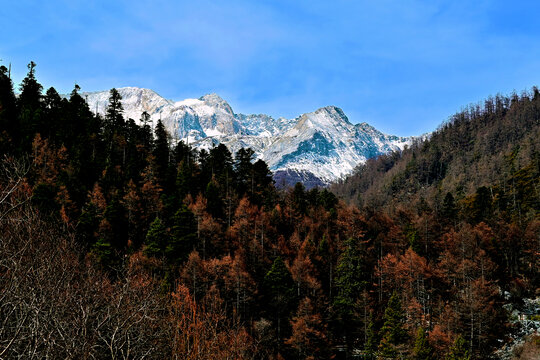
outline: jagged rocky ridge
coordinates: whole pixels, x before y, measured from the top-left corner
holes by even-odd
[[[367,159],[389,151],[398,150],[410,143],[412,139],[384,134],[366,123],[353,125],[341,109],[334,106],[323,107],[313,112],[304,114],[294,119],[275,118],[262,114],[236,114],[227,102],[215,94],[204,95],[198,99],[188,99],[176,102],[164,98],[152,90],[133,87],[118,88],[122,98],[125,117],[139,120],[143,111],[149,112],[154,123],[161,119],[175,141],[182,140],[197,148],[208,148],[222,142],[234,153],[243,146],[253,148],[257,157],[266,161],[280,183],[285,186],[297,180],[304,181],[310,186],[322,186],[349,174],[360,164]],[[84,93],[91,110],[104,115],[108,103],[109,91]]]

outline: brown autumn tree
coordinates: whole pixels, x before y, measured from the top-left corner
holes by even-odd
[[[151,154],[147,160],[148,165],[145,168],[141,175],[142,186],[141,187],[141,198],[143,210],[142,220],[148,224],[159,215],[163,207],[160,197],[162,192],[162,188],[157,180],[157,173],[155,159]]]
[[[305,239],[297,255],[292,264],[290,269],[292,277],[296,284],[298,297],[307,296],[315,297],[317,293],[321,288],[321,286],[317,278],[317,271],[310,258],[309,252],[310,240]]]
[[[224,359],[253,359],[255,351],[253,341],[244,328],[233,318],[227,316],[222,301],[216,288],[212,287],[198,305],[190,294],[188,288],[180,284],[172,295],[171,314],[171,320],[174,326],[174,330],[172,358],[177,359],[185,359],[208,360],[217,358]]]
[[[141,241],[138,241],[143,231],[140,227],[140,225],[142,222],[140,211],[141,207],[141,202],[137,187],[131,178],[127,185],[125,190],[125,194],[122,200],[122,204],[126,210],[127,214],[128,234],[128,243],[130,247],[132,245],[133,241],[137,242],[136,246],[139,246]]]
[[[297,354],[299,359],[308,359],[312,360],[321,359],[327,359],[329,355],[328,350],[328,341],[326,335],[326,327],[322,319],[321,315],[316,312],[309,298],[304,298],[299,304],[296,316],[291,320],[292,334],[285,342],[294,349]]]
[[[247,311],[247,306],[253,299],[256,292],[256,288],[254,280],[247,270],[242,251],[238,249],[231,261],[227,263],[227,271],[224,277],[226,293],[230,302],[234,304],[235,313],[242,319],[244,319]]]

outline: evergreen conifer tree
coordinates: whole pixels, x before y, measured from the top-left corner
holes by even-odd
[[[337,294],[334,300],[334,307],[337,324],[337,331],[341,333],[345,338],[348,351],[352,350],[354,340],[358,337],[359,324],[357,302],[361,295],[362,290],[365,288],[367,282],[363,271],[361,255],[358,250],[356,239],[349,238],[344,245],[344,250],[339,259],[336,271],[335,283]]]
[[[154,220],[151,224],[146,236],[144,253],[149,256],[160,257],[164,255],[165,251],[168,241],[168,236],[166,228],[158,216]]]
[[[155,162],[156,166],[158,181],[166,190],[169,190],[168,186],[167,177],[169,170],[169,166],[170,152],[168,135],[166,130],[161,120],[158,120],[155,130],[155,137],[153,154],[155,158]],[[173,186],[174,184],[174,176],[173,178]]]
[[[212,175],[221,180],[225,180],[225,175],[232,177],[233,171],[233,162],[232,155],[228,148],[223,144],[219,144],[218,146],[210,149],[209,156],[209,164],[212,177]],[[246,163],[251,160],[246,159],[246,157],[242,155],[242,160],[238,159],[239,154],[244,154],[244,149],[240,149],[237,155],[237,161],[241,161],[242,163],[241,167],[246,166],[250,166]],[[247,169],[242,169],[243,172]]]
[[[109,103],[105,116],[104,127],[104,140],[107,147],[106,154],[107,164],[109,167],[113,167],[119,164],[123,164],[124,158],[123,150],[121,145],[124,134],[125,122],[123,116],[123,107],[121,102],[122,98],[119,92],[114,88],[110,90]]]
[[[176,183],[177,201],[179,205],[184,199],[193,189],[193,181],[191,168],[187,162],[188,161],[181,161],[178,166],[176,179]]]
[[[153,137],[151,125],[152,121],[150,115],[145,111],[144,111],[141,116],[140,122],[143,124],[140,131],[141,131],[141,143],[146,151],[146,155],[148,155],[151,151],[153,144]]]
[[[63,105],[67,109],[60,122],[58,130],[58,142],[64,144],[68,149],[73,171],[70,179],[72,184],[71,188],[74,192],[74,196],[82,200],[98,179],[103,170],[106,155],[104,149],[104,144],[102,134],[102,119],[91,112],[85,100],[74,89],[68,103]]]
[[[93,246],[91,252],[96,258],[99,264],[105,268],[109,269],[113,267],[115,263],[115,258],[112,246],[106,239],[100,238]]]
[[[306,213],[307,207],[307,197],[304,185],[300,182],[297,182],[294,187],[292,194],[292,198],[293,206],[298,215],[302,215]]]
[[[207,210],[214,218],[218,219],[222,219],[224,215],[223,210],[224,205],[221,197],[221,193],[218,186],[217,182],[213,178],[207,185],[206,189],[205,194],[207,201]]]
[[[19,117],[18,122],[18,127],[14,133],[14,141],[16,138],[19,142],[21,150],[29,150],[35,134],[42,125],[42,92],[43,88],[41,84],[38,83],[35,77],[35,69],[36,65],[32,60],[28,66],[29,70],[26,77],[23,80],[20,87],[21,92],[18,98]]]
[[[253,204],[260,206],[264,205],[270,208],[273,204],[274,198],[271,186],[273,182],[272,174],[268,166],[264,161],[259,159],[253,165],[253,179],[250,199]]]
[[[451,223],[456,219],[458,210],[456,206],[454,197],[452,193],[448,192],[445,197],[443,201],[442,213],[443,219],[446,222]]]
[[[464,338],[460,335],[456,338],[456,339],[449,352],[446,357],[446,360],[470,360],[471,358],[468,351],[466,342]]]
[[[247,192],[250,190],[251,186],[252,172],[253,166],[252,162],[254,154],[253,150],[249,148],[242,148],[238,150],[235,156],[235,171],[237,186],[237,191],[239,196],[243,196]]]
[[[377,350],[377,346],[379,342],[378,339],[373,318],[373,314],[374,313],[370,312],[366,333],[366,342],[364,348],[368,359],[370,360],[374,359]]]
[[[125,123],[123,115],[123,106],[121,102],[122,98],[120,94],[117,89],[113,88],[110,90],[109,103],[106,113],[106,125],[110,128],[109,131],[116,129],[117,131],[123,128]]]
[[[268,294],[268,307],[270,308],[276,319],[277,333],[278,340],[280,340],[282,336],[282,324],[283,318],[286,318],[290,312],[294,304],[295,294],[295,286],[290,272],[283,261],[281,257],[277,257],[274,261],[270,270],[266,274],[264,278],[264,284]]]
[[[8,74],[8,69],[4,66],[0,66],[0,152],[5,153],[11,149],[12,137],[15,130],[16,121],[16,100],[13,89],[13,84]]]
[[[37,129],[37,132],[41,134],[43,138],[49,139],[50,143],[62,143],[58,141],[59,134],[63,132],[63,121],[65,117],[63,113],[63,100],[55,89],[52,87],[46,91],[46,94],[43,98],[44,109],[43,114],[44,120],[41,128]]]
[[[420,327],[417,332],[417,335],[415,341],[415,345],[413,351],[413,358],[416,360],[434,360],[434,351],[429,342],[424,329]]]
[[[193,213],[183,204],[175,214],[173,219],[172,234],[170,241],[166,249],[166,254],[170,262],[175,263],[183,262],[195,247],[197,239],[197,224]]]
[[[406,342],[407,338],[407,333],[404,326],[405,317],[398,294],[394,291],[389,301],[383,317],[384,323],[380,331],[381,339],[378,350],[379,356],[390,358],[396,358],[400,352],[400,346]]]

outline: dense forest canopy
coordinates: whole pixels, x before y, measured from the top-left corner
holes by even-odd
[[[348,204],[326,189],[306,190],[301,183],[286,191],[276,191],[267,163],[255,159],[252,149],[241,149],[234,155],[223,145],[197,152],[182,142],[173,142],[160,121],[154,124],[144,112],[138,122],[124,118],[120,94],[112,88],[106,115],[92,114],[76,85],[67,99],[51,88],[43,93],[32,62],[16,96],[6,68],[0,66],[0,237],[0,358],[39,358],[314,359],[343,358],[486,359],[512,335],[513,328],[503,304],[538,295],[540,242],[538,127],[540,123],[540,96],[537,89],[519,96],[489,98],[483,108],[476,106],[456,115],[429,138],[400,153],[390,154],[368,161],[356,175],[331,190],[355,204]]]

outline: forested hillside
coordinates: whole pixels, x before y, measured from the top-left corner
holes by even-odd
[[[357,169],[356,174],[335,185],[332,190],[348,201],[361,206],[385,206],[428,198],[441,204],[448,193],[460,201],[483,187],[489,188],[490,196],[499,206],[499,210],[517,216],[523,216],[529,210],[538,209],[539,195],[538,185],[540,146],[540,92],[536,87],[520,95],[490,97],[482,104],[471,105],[461,112],[454,115],[427,138],[418,141],[402,152],[397,152],[371,159]]]
[[[241,149],[234,155],[223,145],[197,152],[181,142],[173,143],[161,123],[151,124],[146,113],[141,114],[141,125],[123,116],[119,93],[112,88],[105,117],[93,115],[76,86],[68,99],[61,98],[53,88],[44,91],[35,76],[35,64],[31,63],[16,97],[6,67],[0,67],[0,265],[0,358],[145,359],[317,359],[344,358],[485,359],[513,335],[508,312],[502,307],[505,296],[515,302],[538,291],[540,245],[538,127],[540,96],[536,90],[528,96],[493,99],[493,110],[476,109],[458,115],[427,141],[402,152],[369,161],[358,176],[335,188],[338,194],[353,197],[360,207],[340,201],[330,190],[306,190],[300,183],[288,191],[276,191],[266,162],[254,161],[251,149]]]
[[[540,212],[540,92],[535,86],[531,91],[516,95],[490,97],[481,104],[471,105],[453,116],[426,139],[417,142],[405,150],[371,159],[357,169],[354,175],[332,186],[331,190],[340,198],[361,208],[364,215],[381,210],[397,222],[403,223],[411,248],[440,272],[461,272],[462,279],[468,283],[479,280],[477,275],[469,278],[468,271],[476,267],[483,273],[489,272],[493,292],[510,292],[508,303],[519,304],[523,297],[537,297],[540,293]],[[460,247],[461,260],[448,262],[449,251],[457,251],[449,247],[447,241]],[[540,356],[540,348],[537,343],[537,349],[534,356]],[[454,290],[465,291],[461,284]],[[470,291],[479,291],[474,285]],[[484,275],[480,275],[484,285]]]

